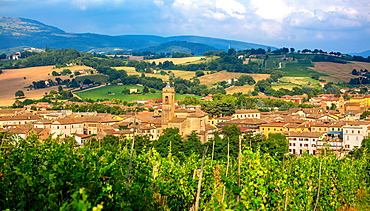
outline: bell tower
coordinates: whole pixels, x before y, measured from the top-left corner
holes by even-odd
[[[168,126],[168,122],[172,119],[174,118],[175,104],[175,92],[173,86],[172,88],[168,82],[166,86],[162,90],[162,121],[161,119],[162,125],[162,129],[166,129]]]
[[[346,110],[345,105],[345,101],[343,97],[341,95],[338,102],[338,107],[337,109],[340,113],[340,115],[344,115]]]

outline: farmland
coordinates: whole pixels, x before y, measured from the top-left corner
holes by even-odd
[[[175,58],[165,58],[149,60],[145,60],[148,62],[156,62],[154,63],[159,64],[160,61],[162,63],[166,61],[171,61],[175,64],[181,64],[190,63],[194,62],[199,61],[202,59],[203,59],[207,58],[203,56],[200,56],[196,57],[191,57]]]
[[[354,69],[360,70],[361,69],[366,69],[370,70],[370,63],[360,62],[354,62],[343,64],[338,63],[322,62],[317,62],[316,61],[315,66],[310,68],[318,72],[329,76],[323,79],[328,78],[337,81],[350,82],[348,81],[355,76],[351,75],[351,71]]]
[[[113,85],[109,86],[102,86],[104,87],[89,90],[80,92],[75,92],[75,94],[84,99],[91,99],[95,100],[102,99],[107,99],[111,100],[115,98],[124,101],[140,100],[151,99],[160,99],[162,98],[161,93],[158,89],[155,94],[144,94],[146,95],[138,94],[123,95],[121,91],[125,88],[129,88],[134,87],[141,91],[142,91],[143,87],[142,86],[134,85]],[[199,96],[187,95],[176,94],[176,100],[179,100],[185,98],[186,96],[190,96],[198,98],[198,99],[202,97]],[[113,93],[115,93],[110,95],[109,95],[108,92]]]
[[[225,81],[234,78],[238,78],[242,75],[248,75],[252,77],[256,82],[263,79],[270,77],[270,75],[268,74],[255,74],[239,73],[231,72],[222,71],[212,74],[207,74],[203,76],[199,77],[200,83],[200,84],[209,86],[215,83],[221,81]]]
[[[2,74],[0,74],[0,90],[1,88],[0,97],[1,100],[0,105],[3,106],[11,106],[14,102],[14,94],[17,90],[21,90],[25,92],[25,97],[29,99],[38,99],[43,97],[45,93],[51,90],[56,90],[58,87],[53,87],[42,89],[33,90],[27,91],[27,88],[23,88],[30,85],[31,85],[33,81],[38,81],[42,80],[53,79],[53,80],[57,77],[64,79],[70,78],[67,76],[52,76],[50,72],[55,71],[60,72],[64,69],[69,69],[73,72],[74,71],[86,69],[93,69],[86,66],[79,66],[67,67],[59,69],[53,69],[54,66],[41,66],[39,67],[34,67],[19,69],[4,69]]]

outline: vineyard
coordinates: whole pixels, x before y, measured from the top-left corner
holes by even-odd
[[[286,157],[277,160],[268,154],[253,152],[246,147],[240,147],[237,158],[214,160],[212,145],[205,146],[203,156],[191,155],[180,159],[170,154],[162,156],[153,148],[141,148],[135,151],[135,143],[130,140],[120,140],[116,142],[102,142],[97,140],[88,142],[82,147],[76,147],[72,140],[47,139],[41,142],[37,137],[30,137],[24,140],[1,139],[0,164],[0,210],[86,210],[94,207],[94,210],[226,210],[337,210],[355,204],[359,192],[366,190],[368,179],[367,163],[368,158],[365,154],[359,159],[352,158],[338,159],[328,152],[320,156],[305,155],[301,157]]]

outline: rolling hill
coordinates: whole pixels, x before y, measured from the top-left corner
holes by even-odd
[[[135,52],[150,51],[158,53],[169,52],[174,52],[193,53],[196,55],[201,55],[205,52],[211,50],[227,50],[229,46],[238,49],[261,48],[268,49],[266,48],[276,49],[269,46],[243,42],[238,41],[196,36],[181,36],[165,37],[149,35],[131,35],[113,36],[89,33],[68,33],[62,30],[52,26],[46,25],[38,21],[24,18],[0,17],[0,47],[1,53],[8,52],[12,48],[16,48],[21,46],[43,49],[47,46],[52,49],[56,49],[65,48],[74,49],[85,52],[93,52],[104,53],[113,52],[119,50],[129,52]]]

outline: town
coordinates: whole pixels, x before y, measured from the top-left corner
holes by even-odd
[[[289,153],[296,155],[301,155],[305,153],[316,155],[324,149],[332,151],[339,157],[343,157],[353,150],[360,147],[363,139],[368,137],[370,121],[362,115],[370,105],[370,96],[364,95],[358,95],[347,100],[341,96],[336,98],[334,94],[322,94],[309,100],[305,104],[313,104],[315,108],[292,108],[286,111],[272,110],[266,113],[255,109],[237,109],[234,114],[226,116],[212,116],[201,110],[199,105],[177,105],[174,88],[168,84],[162,91],[162,99],[143,101],[142,112],[130,112],[123,115],[114,115],[105,113],[89,112],[73,112],[69,110],[50,110],[52,104],[45,102],[40,102],[26,106],[20,109],[0,109],[0,122],[1,132],[13,133],[15,138],[26,138],[33,133],[43,139],[50,137],[55,138],[73,137],[79,145],[83,145],[86,140],[92,137],[100,139],[108,135],[118,136],[122,138],[131,139],[135,136],[146,135],[153,141],[158,140],[165,128],[178,128],[180,136],[187,137],[194,131],[203,143],[213,139],[216,132],[223,136],[223,127],[227,125],[236,125],[243,135],[247,133],[260,134],[280,133],[284,134],[289,142]],[[283,96],[280,100],[302,103],[305,96]],[[117,106],[111,101],[104,101],[100,103],[112,106]],[[200,99],[202,101],[212,101],[212,96],[207,96]],[[86,102],[72,102],[68,101],[64,104],[89,104]],[[326,110],[333,107],[337,110]]]

